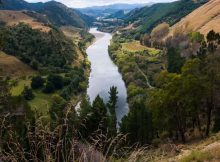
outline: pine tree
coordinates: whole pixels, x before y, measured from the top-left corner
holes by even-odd
[[[107,104],[108,109],[110,114],[109,115],[108,123],[109,131],[109,135],[112,136],[116,135],[117,131],[117,124],[116,111],[118,98],[117,94],[118,95],[117,87],[114,87],[114,86],[110,88],[109,94],[110,96],[109,95],[109,100]]]

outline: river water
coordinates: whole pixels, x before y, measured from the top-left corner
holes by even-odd
[[[92,45],[88,47],[86,53],[87,51],[88,58],[91,63],[91,71],[89,79],[89,85],[87,91],[87,95],[89,96],[91,103],[95,99],[98,94],[103,98],[105,102],[107,102],[109,98],[109,94],[108,93],[110,89],[111,86],[116,86],[118,90],[118,100],[116,112],[118,122],[120,122],[123,116],[127,114],[128,113],[127,92],[126,87],[121,75],[118,70],[118,68],[112,61],[108,53],[108,47],[112,38],[111,34],[107,33],[99,32],[96,28],[92,28],[91,30],[90,28],[90,33],[96,36],[96,40]]]

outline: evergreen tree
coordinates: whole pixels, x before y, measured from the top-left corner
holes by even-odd
[[[172,47],[170,48],[169,48],[167,53],[168,59],[167,58],[168,62],[168,72],[173,73],[180,73],[181,71],[181,69],[184,64],[184,58],[181,57],[180,52],[176,49]]]
[[[45,86],[43,90],[44,93],[51,93],[55,91],[55,87],[54,87],[53,83],[52,83],[48,81]]]
[[[4,80],[1,76],[0,78],[0,112],[2,112],[6,110],[10,107],[10,100],[11,96],[9,88],[9,86],[6,80]]]
[[[37,89],[43,87],[44,83],[44,79],[40,76],[37,76],[33,77],[31,82],[31,86],[33,89]]]
[[[134,105],[133,106],[130,110],[129,114],[122,119],[122,122],[120,126],[120,132],[124,134],[127,134],[127,139],[129,144],[132,144],[137,143],[142,144],[142,145],[151,143],[152,137],[153,139],[153,134],[152,121],[151,114],[147,108],[146,108],[144,103],[143,100],[141,101],[135,101]]]
[[[107,104],[108,109],[110,114],[109,119],[109,132],[110,136],[112,136],[116,135],[117,131],[117,122],[116,111],[118,98],[117,94],[118,95],[117,87],[114,87],[114,86],[110,88],[109,95],[109,97],[110,95],[109,100]]]

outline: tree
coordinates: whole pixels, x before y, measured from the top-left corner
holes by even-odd
[[[6,110],[10,107],[10,100],[11,96],[9,88],[9,86],[6,80],[4,80],[1,76],[0,78],[0,112],[2,112]]]
[[[187,129],[186,125],[187,119],[188,108],[184,98],[185,94],[183,92],[184,87],[183,89],[182,79],[180,74],[170,73],[163,71],[159,76],[157,82],[158,89],[153,89],[149,95],[149,106],[151,109],[153,116],[153,120],[155,124],[155,127],[161,132],[166,131],[170,133],[176,132],[177,136],[180,135],[181,137],[182,142],[185,142],[185,133]]]
[[[53,74],[52,74],[48,76],[48,81],[53,84],[55,89],[61,89],[62,88],[64,84],[63,77],[59,75]]]
[[[109,100],[107,104],[108,109],[110,113],[109,120],[109,134],[114,136],[115,134],[116,136],[117,130],[117,124],[116,111],[118,98],[117,94],[118,95],[117,87],[114,87],[114,86],[110,88],[109,95],[110,95]]]
[[[107,114],[107,109],[105,104],[101,97],[98,95],[95,99],[90,110],[90,104],[89,104],[87,99],[85,98],[82,104],[81,109],[80,115],[81,122],[83,119],[83,122],[80,127],[81,127],[80,129],[82,134],[81,135],[85,137],[83,138],[87,138],[97,131],[98,131],[103,134],[106,135],[108,127],[107,123],[108,119]]]
[[[32,89],[38,89],[42,87],[43,87],[45,81],[44,80],[41,76],[36,76],[32,78],[31,85]]]
[[[31,67],[35,70],[38,70],[39,66],[38,62],[35,60],[34,59],[31,63]]]
[[[184,58],[181,57],[180,52],[176,49],[172,47],[168,49],[167,55],[168,59],[167,57],[168,63],[168,69],[167,67],[168,72],[173,73],[180,73],[181,71],[181,69],[184,64]]]
[[[163,23],[158,25],[152,30],[151,34],[151,38],[156,39],[154,40],[159,40],[165,37],[169,32],[169,24],[165,23]]]
[[[98,95],[95,99],[92,106],[92,112],[91,119],[92,117],[95,125],[96,123],[96,129],[97,127],[105,132],[106,132],[107,128],[107,109],[105,104],[102,98]]]
[[[81,121],[86,120],[86,118],[90,115],[91,111],[91,106],[88,96],[84,96],[83,95],[82,100],[80,104],[79,115]]]
[[[124,134],[127,134],[127,139],[129,144],[131,144],[131,145],[136,143],[144,145],[145,144],[150,144],[152,139],[153,139],[153,128],[151,114],[144,104],[143,100],[139,101],[136,100],[127,116],[123,117],[122,121],[120,125],[120,132]]]
[[[48,81],[45,86],[43,90],[44,93],[51,93],[55,91],[55,87],[54,87],[53,83],[52,83]]]
[[[167,23],[163,23],[161,24],[160,24],[153,29],[150,35],[151,35],[151,46],[159,48],[161,48],[161,47],[163,43],[163,38],[168,35],[169,31],[169,25]]]
[[[27,86],[25,86],[23,92],[22,91],[22,96],[27,100],[32,100],[34,97],[34,93],[33,95],[32,89]]]
[[[205,65],[203,68],[205,77],[205,81],[204,83],[206,87],[206,104],[207,110],[206,109],[207,116],[206,133],[207,137],[209,135],[211,123],[212,115],[213,110],[218,106],[218,96],[220,89],[220,84],[219,86],[220,80],[220,58],[219,54],[209,54],[205,60]]]
[[[60,96],[56,94],[52,96],[52,105],[49,110],[50,116],[52,120],[52,121],[57,122],[61,120],[63,116],[64,112],[65,104],[66,106],[66,101]]]

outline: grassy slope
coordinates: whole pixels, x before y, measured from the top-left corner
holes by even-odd
[[[32,75],[37,72],[33,70],[28,66],[20,61],[20,60],[13,56],[5,54],[6,53],[0,52],[0,68],[2,71],[3,75],[13,77],[19,76],[20,77],[24,76],[28,76]]]
[[[191,13],[187,16],[183,18],[180,22],[173,26],[172,31],[170,32],[172,32],[177,28],[183,28],[183,30],[188,32],[193,31],[198,31],[202,33],[202,34],[206,34],[212,29],[216,31],[216,32],[220,32],[220,1],[218,0],[210,0],[210,1],[197,9]]]
[[[175,24],[177,22],[183,17],[201,5],[200,3],[196,3],[192,0],[181,0],[176,2],[168,3],[160,3],[153,5],[149,7],[144,7],[131,13],[125,20],[125,22],[133,22],[138,21],[139,23],[138,31],[141,32],[149,32],[158,24],[162,22],[166,22],[171,25]]]
[[[0,10],[0,21],[2,21],[6,23],[6,24],[12,26],[10,25],[15,25],[21,22],[25,23],[29,25],[34,29],[38,29],[42,31],[47,32],[50,30],[50,27],[44,25],[43,23],[39,22],[35,19],[29,16],[23,12],[21,11],[14,11],[4,10]]]
[[[154,55],[156,55],[160,53],[160,50],[158,50],[154,48],[150,48],[142,45],[137,41],[132,41],[134,42],[124,43],[123,42],[122,49],[123,50],[124,50],[132,52],[144,51],[145,50],[149,52],[149,54],[153,56]]]
[[[176,156],[166,159],[166,157],[164,161],[172,161],[189,162],[193,161],[200,162],[206,162],[204,161],[211,162],[215,162],[220,161],[220,135],[218,132],[217,134],[211,135],[209,138],[193,142],[188,144],[182,145],[180,149],[180,153]]]

